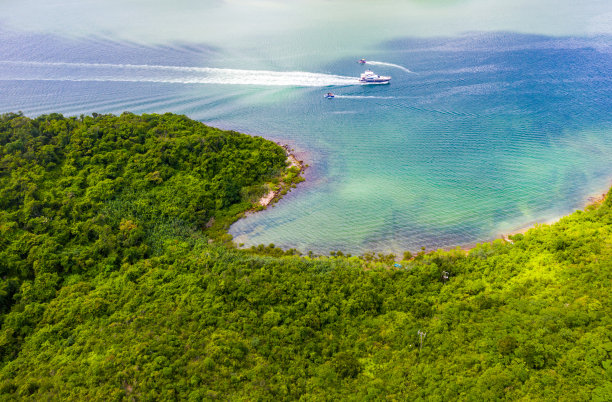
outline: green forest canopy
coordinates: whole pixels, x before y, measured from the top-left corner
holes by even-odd
[[[467,254],[460,250],[421,253],[395,270],[388,261],[338,255],[316,258],[292,256],[269,247],[247,252],[210,240],[212,217],[220,231],[264,191],[263,185],[285,170],[285,153],[279,146],[263,139],[215,129],[178,115],[138,115],[65,117],[54,114],[31,119],[15,113],[0,116],[0,394],[2,399],[189,399],[286,400],[290,399],[345,400],[381,399],[476,400],[513,399],[612,400],[612,308],[609,290],[612,278],[612,196],[600,205],[513,237],[513,243],[498,241],[477,246]]]

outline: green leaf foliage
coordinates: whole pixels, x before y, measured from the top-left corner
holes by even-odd
[[[1,271],[0,390],[1,399],[70,400],[383,400],[610,400],[612,396],[612,306],[609,289],[612,278],[612,198],[551,225],[539,226],[506,242],[484,243],[466,253],[456,250],[406,255],[400,269],[393,266],[393,257],[350,257],[338,252],[329,257],[300,257],[296,251],[261,246],[247,252],[209,241],[204,228],[213,216],[223,222],[251,205],[242,195],[280,173],[285,166],[285,155],[281,148],[261,139],[213,129],[178,115],[132,115],[67,118],[54,114],[31,120],[16,113],[0,118],[0,267]]]

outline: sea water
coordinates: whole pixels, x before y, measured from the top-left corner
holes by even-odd
[[[413,251],[426,248],[463,246],[491,239],[534,222],[547,222],[581,207],[590,195],[606,191],[612,183],[612,64],[611,7],[600,0],[577,6],[568,1],[511,6],[517,2],[449,1],[396,3],[382,0],[373,12],[369,2],[186,2],[179,7],[158,4],[142,10],[138,2],[74,3],[28,1],[4,3],[0,26],[0,113],[22,110],[29,117],[56,111],[68,115],[132,112],[178,112],[208,124],[261,136],[290,145],[307,165],[306,180],[272,208],[237,221],[230,230],[236,241],[247,246],[264,243],[324,253],[339,249],[349,253]],[[366,68],[393,77],[390,85],[362,86],[355,79]],[[338,95],[333,100],[322,97],[329,90]],[[364,56],[369,61],[364,67],[355,62]]]

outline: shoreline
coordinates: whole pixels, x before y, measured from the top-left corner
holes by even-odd
[[[305,181],[305,170],[309,165],[305,164],[303,160],[299,160],[296,154],[305,152],[297,152],[289,145],[278,140],[269,139],[284,149],[287,157],[288,164],[284,176],[279,177],[278,187],[269,191],[261,197],[257,201],[252,208],[244,212],[243,218],[261,211],[267,209],[267,207],[272,206],[286,195],[292,188],[296,188],[296,184]],[[585,210],[590,207],[598,205],[605,201],[608,192],[602,192],[597,191],[586,197],[578,208],[561,215],[543,221],[533,220],[508,231],[498,232],[500,234],[482,240],[470,243],[458,244],[451,246],[422,250],[428,254],[437,250],[450,251],[459,249],[467,254],[478,245],[485,243],[491,243],[497,240],[501,240],[505,243],[514,243],[510,237],[519,234],[524,234],[530,230],[541,225],[551,225],[557,223],[563,218],[579,210]],[[292,168],[298,168],[294,178],[299,179],[287,181],[288,171]],[[401,250],[399,251],[388,251],[383,253],[397,254],[396,260],[401,260],[400,256],[403,252],[411,250]],[[362,256],[369,253],[376,254],[381,252],[370,251],[360,255]],[[612,187],[612,180],[607,187],[609,191]],[[241,243],[238,247],[242,247]]]
[[[551,225],[557,223],[563,218],[572,214],[580,210],[584,211],[591,207],[601,205],[606,199],[608,192],[598,192],[585,198],[580,207],[572,211],[544,221],[532,221],[506,232],[500,233],[499,237],[492,237],[488,239],[472,243],[450,247],[445,247],[427,250],[423,250],[427,254],[440,250],[448,252],[459,249],[467,254],[478,245],[485,243],[491,243],[497,240],[501,240],[505,243],[514,243],[510,237],[519,234],[524,234],[530,230],[542,225]],[[284,190],[289,191],[296,186],[291,184],[280,183],[284,185],[279,189],[271,191],[259,199],[256,207],[246,212],[245,216],[258,212],[282,199]],[[289,165],[287,169],[294,167],[299,169],[297,176],[303,179],[303,174],[308,165],[304,164],[304,161],[298,160],[294,154],[295,150],[288,145],[277,143],[285,149]],[[401,261],[400,254],[408,250],[390,252],[396,255],[396,261]],[[360,255],[362,256],[369,253],[377,254],[377,252],[366,252]],[[612,190],[612,183],[609,184],[608,190]],[[319,256],[325,256],[324,254]]]
[[[572,214],[577,210],[585,210],[592,206],[597,206],[604,202],[607,196],[607,192],[601,193],[597,192],[597,194],[588,196],[582,204],[580,208],[566,214],[560,215],[542,222],[536,221],[532,221],[526,224],[517,227],[507,232],[501,233],[499,237],[493,238],[479,242],[462,246],[457,246],[467,253],[473,249],[479,244],[492,242],[499,239],[506,243],[514,243],[510,237],[519,234],[524,234],[530,230],[537,227],[536,225],[551,225],[557,223],[563,218]],[[442,250],[449,251],[454,248],[445,248]],[[612,188],[612,182],[608,188],[608,189]]]
[[[544,222],[533,222],[527,225],[522,226],[509,232],[501,234],[501,239],[507,242],[514,243],[509,237],[518,234],[524,234],[531,229],[535,227],[535,225],[549,225],[554,224],[558,222],[563,218],[567,216],[572,214],[574,212],[570,212],[569,214],[562,215]],[[605,201],[607,195],[604,191],[604,193],[588,196],[581,206],[580,210],[585,210],[590,207],[599,205]]]
[[[279,178],[278,188],[271,190],[260,198],[257,202],[256,207],[252,208],[248,213],[255,213],[277,202],[298,183],[304,180],[303,174],[307,166],[303,161],[297,159],[295,152],[289,145],[278,143],[276,143],[285,150],[288,164],[284,175]],[[292,167],[297,169],[295,176],[291,178],[291,171]]]

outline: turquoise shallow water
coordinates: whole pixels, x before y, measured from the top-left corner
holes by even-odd
[[[403,51],[414,48],[414,44],[393,43],[387,59],[412,68],[418,74],[407,74],[389,69],[396,79],[390,87],[343,88],[336,91],[344,97],[332,100],[320,100],[320,91],[312,91],[302,99],[285,103],[283,110],[294,129],[285,136],[296,140],[297,149],[315,149],[315,156],[305,155],[316,167],[310,184],[268,211],[240,221],[231,228],[238,241],[248,244],[269,242],[304,249],[325,250],[338,249],[361,252],[372,249],[380,251],[416,250],[420,247],[450,247],[490,239],[529,223],[546,222],[580,207],[590,193],[605,190],[610,183],[612,163],[611,150],[609,55],[585,49],[531,49],[540,46],[543,39],[500,34],[496,37],[486,37],[486,50],[432,52],[427,49],[403,55]],[[509,42],[507,48],[490,49],[490,44]],[[297,118],[310,101],[310,111]],[[473,38],[472,45],[481,46],[480,38]],[[310,133],[305,141],[299,131]]]
[[[290,144],[309,165],[307,180],[274,207],[236,222],[230,229],[236,240],[247,245],[266,243],[324,253],[339,249],[349,252],[417,250],[421,247],[452,247],[490,239],[525,225],[552,220],[582,206],[588,196],[605,191],[612,183],[612,62],[611,37],[605,32],[572,32],[561,35],[554,24],[547,34],[486,31],[487,27],[472,33],[449,32],[444,35],[404,34],[400,25],[393,25],[375,40],[363,34],[363,47],[348,39],[351,17],[360,22],[359,15],[348,15],[346,21],[322,32],[313,15],[302,18],[309,23],[281,26],[288,34],[275,40],[265,31],[261,47],[245,36],[227,43],[194,35],[152,43],[125,39],[116,26],[104,31],[75,35],[43,29],[17,28],[13,20],[0,26],[0,112],[21,110],[29,116],[58,111],[68,115],[97,112],[177,112],[219,127],[246,132]],[[355,86],[354,78],[364,69],[354,61],[362,57],[376,61],[366,66],[381,74],[394,76],[391,86]],[[340,96],[332,100],[322,98],[330,90]],[[295,40],[304,32],[311,34],[306,40]]]

